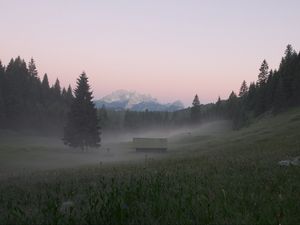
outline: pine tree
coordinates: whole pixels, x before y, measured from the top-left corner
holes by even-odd
[[[63,88],[62,91],[62,97],[65,98],[67,94],[67,92],[65,88]]]
[[[47,106],[49,106],[50,98],[51,93],[50,92],[50,87],[47,74],[44,74],[43,79],[41,85],[41,100],[42,104],[46,107]]]
[[[65,95],[65,99],[64,99],[68,107],[69,106],[70,106],[74,97],[73,98],[73,94],[71,86],[69,85]]]
[[[50,87],[47,74],[45,72],[42,82],[42,88],[46,90],[46,89],[49,90],[50,88]]]
[[[30,83],[29,82],[29,87],[28,89],[31,101],[32,101],[35,103],[33,107],[36,107],[36,103],[39,101],[41,101],[41,91],[42,93],[41,86],[41,82],[39,78],[37,69],[33,58],[32,57],[30,61],[28,64],[28,71]]]
[[[293,48],[291,44],[288,44],[285,51],[285,60],[288,60],[297,54],[295,50]]]
[[[285,55],[282,59],[279,70],[279,72],[282,78],[282,82],[283,90],[285,98],[284,104],[284,108],[288,107],[293,106],[296,101],[297,97],[295,94],[293,87],[296,81],[295,80],[296,77],[294,73],[295,73],[297,65],[297,54],[290,44],[288,45],[285,51]]]
[[[227,101],[228,112],[227,112],[230,119],[234,118],[237,112],[238,108],[238,98],[234,91],[232,91]]]
[[[258,85],[260,86],[266,83],[266,82],[268,78],[269,70],[268,72],[269,68],[268,64],[265,59],[264,61],[263,59],[263,62],[259,70],[260,72],[258,76]]]
[[[248,87],[246,82],[245,79],[242,83],[242,84],[240,88],[239,97],[244,97],[248,92]]]
[[[29,75],[33,78],[38,78],[38,72],[36,67],[35,62],[33,58],[31,58],[30,62],[28,64],[28,71]]]
[[[190,113],[191,120],[194,124],[195,121],[196,123],[200,121],[200,114],[201,110],[200,106],[200,102],[197,94],[196,94],[192,103],[191,112],[190,110],[191,115]]]
[[[220,96],[219,95],[217,102],[216,101],[216,106],[220,107],[219,106],[221,105],[221,101],[222,101]]]
[[[53,87],[52,88],[54,96],[54,97],[58,99],[61,95],[61,88],[60,83],[58,79],[59,78],[57,78]]]
[[[94,104],[92,100],[93,98],[91,90],[90,92],[90,87],[88,83],[88,79],[84,71],[80,76],[77,81],[77,86],[75,90],[75,97],[72,102],[70,111],[68,115],[67,122],[64,131],[64,136],[63,138],[64,144],[68,145],[71,147],[80,147],[82,150],[89,147],[100,147],[100,131],[99,122],[97,116],[97,111]]]
[[[251,82],[249,86],[248,94],[246,100],[246,106],[247,110],[253,111],[252,110],[254,109],[256,96],[257,88],[254,82]]]
[[[72,98],[73,98],[73,94],[72,90],[71,85],[69,85],[67,91],[67,95]]]
[[[267,86],[266,85],[269,78],[269,67],[265,59],[263,62],[259,70],[260,72],[258,76],[257,87],[257,89],[255,99],[255,105],[254,110],[256,115],[259,115],[266,111],[266,92],[267,94],[266,90]]]
[[[70,86],[70,84],[68,88],[68,89],[63,88],[62,93],[63,107],[62,111],[63,110],[64,117],[66,117],[70,109],[71,103],[72,105],[73,97],[72,90]]]
[[[217,102],[215,104],[215,111],[214,109],[215,113],[215,114],[217,117],[222,116],[223,112],[222,107],[222,101],[219,95]]]

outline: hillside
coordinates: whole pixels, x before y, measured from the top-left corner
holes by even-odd
[[[0,185],[0,193],[1,224],[33,224],[72,224],[76,223],[85,224],[226,224],[297,224],[300,219],[299,213],[300,207],[299,199],[300,195],[300,166],[281,166],[277,163],[282,160],[295,158],[300,155],[300,109],[296,108],[275,117],[265,115],[250,126],[239,131],[228,131],[224,122],[216,122],[203,129],[194,130],[189,134],[185,132],[173,134],[170,142],[176,146],[168,157],[158,160],[152,157],[147,157],[139,163],[129,164],[107,164],[82,167],[77,169],[55,170],[10,178],[5,178]],[[43,178],[47,174],[47,181]]]

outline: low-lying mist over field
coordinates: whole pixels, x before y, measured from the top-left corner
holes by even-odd
[[[81,224],[119,224],[139,224],[140,220],[147,224],[184,224],[191,220],[191,225],[200,221],[210,224],[224,224],[224,220],[231,224],[296,224],[299,220],[299,165],[279,165],[279,161],[296,159],[299,153],[300,108],[286,113],[275,117],[267,116],[257,121],[248,127],[238,131],[232,131],[229,121],[219,121],[204,124],[199,127],[189,127],[167,130],[150,130],[142,132],[128,132],[124,135],[104,134],[101,149],[83,152],[63,146],[61,140],[57,138],[30,136],[5,131],[1,133],[0,158],[1,172],[0,193],[0,221],[4,224],[47,224],[72,224],[76,221]],[[137,153],[131,146],[132,137],[158,137],[168,137],[170,147],[166,153]]]
[[[231,127],[229,121],[218,121],[205,124],[200,127],[191,127],[187,126],[179,128],[167,129],[146,129],[133,132],[119,132],[103,133],[101,147],[99,148],[91,148],[83,151],[79,148],[75,149],[64,146],[61,139],[54,137],[46,137],[36,136],[14,132],[2,131],[1,136],[1,145],[0,172],[2,176],[7,175],[42,170],[76,167],[85,165],[115,163],[124,163],[142,161],[153,159],[157,159],[172,155],[180,152],[189,150],[189,140],[198,139],[201,141],[207,140],[212,137],[216,138],[218,135],[223,133]],[[133,137],[152,138],[168,138],[168,148],[165,153],[147,152],[136,152],[132,142]]]

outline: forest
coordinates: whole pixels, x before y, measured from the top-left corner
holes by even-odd
[[[50,86],[47,74],[45,74],[41,81],[33,58],[27,65],[25,61],[19,57],[11,60],[7,66],[3,66],[0,61],[0,129],[25,130],[36,133],[39,132],[50,133],[62,132],[62,128],[73,97],[72,91],[70,86],[66,89],[61,87],[58,78],[54,84]]]
[[[295,51],[291,45],[288,45],[285,51],[278,69],[270,69],[266,60],[263,61],[258,71],[258,80],[249,84],[243,81],[238,93],[232,91],[227,100],[219,97],[215,103],[205,104],[201,104],[197,95],[192,100],[192,106],[180,111],[172,112],[153,112],[146,110],[142,112],[128,111],[116,111],[108,109],[104,106],[97,111],[99,124],[102,130],[119,131],[123,129],[135,130],[144,128],[163,127],[173,127],[194,124],[198,124],[220,119],[227,119],[232,120],[234,130],[248,125],[252,119],[266,113],[276,114],[292,107],[300,106],[300,54]],[[3,65],[0,60],[0,129],[23,130],[27,132],[62,135],[63,129],[66,123],[66,119],[72,102],[74,98],[71,86],[67,88],[61,86],[58,78],[53,85],[50,85],[46,73],[41,80],[33,58],[28,64],[22,59],[18,57],[9,62],[7,66]]]

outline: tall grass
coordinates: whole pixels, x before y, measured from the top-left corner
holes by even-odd
[[[203,144],[196,141],[190,144],[194,147],[185,154],[177,155],[169,159],[146,161],[142,164],[118,165],[107,167],[99,165],[76,169],[57,170],[33,174],[15,178],[7,178],[0,183],[0,224],[298,224],[300,220],[300,168],[296,166],[280,167],[277,161],[300,155],[300,121],[293,119],[300,114],[297,110],[281,116],[260,121],[248,128],[240,131],[229,133]],[[208,151],[197,151],[197,148],[206,149]]]

